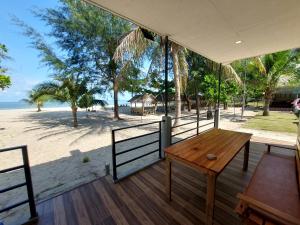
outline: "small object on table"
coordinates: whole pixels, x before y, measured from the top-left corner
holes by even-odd
[[[208,160],[216,160],[217,158],[218,157],[214,154],[207,154],[206,156]]]

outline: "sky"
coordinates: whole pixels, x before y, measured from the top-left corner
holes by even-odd
[[[47,28],[36,18],[32,14],[30,10],[33,8],[38,8],[55,7],[58,3],[54,0],[41,1],[39,0],[29,0],[25,1],[15,0],[1,0],[0,15],[0,43],[5,44],[8,49],[8,54],[11,59],[4,61],[3,65],[8,69],[8,73],[11,77],[12,81],[12,85],[10,88],[0,92],[0,102],[11,101],[18,101],[21,99],[25,98],[29,90],[35,85],[43,81],[47,80],[50,73],[47,68],[41,65],[38,51],[29,46],[29,39],[22,34],[20,28],[13,24],[11,17],[15,16],[32,26],[41,32],[47,32]]]
[[[43,81],[49,80],[50,70],[40,63],[39,52],[31,47],[30,46],[30,39],[22,34],[21,28],[13,24],[12,19],[13,15],[17,17],[40,32],[45,33],[49,31],[49,27],[47,27],[37,18],[33,16],[31,9],[41,8],[40,9],[56,7],[58,4],[58,0],[47,0],[43,1],[39,0],[1,0],[0,15],[0,43],[5,44],[8,49],[8,54],[11,59],[4,61],[3,66],[8,68],[8,73],[11,77],[12,83],[11,87],[2,91],[0,89],[0,102],[14,102],[25,98],[28,93],[34,86]],[[125,95],[120,95],[119,98],[121,101],[130,98],[129,94],[125,92]],[[110,100],[111,96],[112,95],[108,94],[103,99]]]

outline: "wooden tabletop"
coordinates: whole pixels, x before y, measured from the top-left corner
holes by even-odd
[[[180,142],[165,149],[167,156],[173,159],[177,159],[200,169],[212,171],[216,173],[220,173],[225,167],[245,145],[251,138],[252,134],[219,129],[213,129],[188,140]],[[213,154],[217,156],[216,160],[207,160],[207,154]]]

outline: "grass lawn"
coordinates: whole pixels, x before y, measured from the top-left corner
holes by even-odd
[[[278,132],[282,132],[297,133],[297,128],[298,120],[296,116],[291,112],[274,112],[270,111],[270,116],[266,116],[258,115],[248,120],[243,126],[245,128],[255,129],[262,130],[274,131]]]

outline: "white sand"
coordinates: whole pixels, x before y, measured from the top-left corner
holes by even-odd
[[[114,121],[112,118],[113,114],[111,110],[103,110],[95,113],[82,111],[78,112],[79,128],[72,128],[72,122],[71,113],[69,108],[57,108],[53,109],[43,109],[43,111],[38,113],[33,109],[19,110],[0,110],[0,148],[21,145],[27,145],[28,147],[34,190],[37,201],[43,200],[84,183],[105,175],[105,163],[111,163],[111,129],[114,128],[161,120],[161,114],[155,115],[151,115],[143,117],[121,114],[123,121]],[[232,122],[232,109],[222,113],[221,128],[249,132],[260,138],[270,138],[292,142],[294,142],[296,135],[262,131],[241,128],[242,122]],[[22,163],[20,151],[5,153],[0,154],[0,169],[16,166]],[[0,208],[10,205],[26,198],[26,194],[25,189],[19,189],[5,194],[5,197],[0,197]],[[118,140],[144,133],[157,130],[157,124],[137,129],[126,130],[118,133],[116,138]],[[5,176],[1,174],[0,189],[10,185],[19,183],[24,179],[23,172],[19,171]],[[118,151],[141,143],[131,142],[123,143],[118,146]],[[8,221],[13,224],[9,219],[14,211],[9,214],[0,215],[0,222],[2,217],[6,217],[5,221]],[[249,118],[255,115],[258,112],[246,111],[245,116]],[[152,160],[157,159],[157,155],[150,155],[147,159]],[[155,135],[144,139],[149,142],[155,139]],[[82,163],[83,157],[87,157],[91,160],[86,163]],[[143,159],[135,163],[135,165],[141,165],[146,161]],[[183,123],[193,121],[189,119],[184,119]],[[23,210],[22,218],[28,213]],[[196,125],[191,124],[185,127],[190,128]],[[124,167],[124,171],[130,167],[130,165]],[[196,131],[192,131],[184,135],[188,135]],[[152,148],[150,147],[142,150],[145,151]],[[208,123],[205,119],[202,123]],[[179,132],[183,130],[183,128],[176,131]],[[137,154],[132,153],[129,157]],[[125,160],[120,157],[120,161]]]

